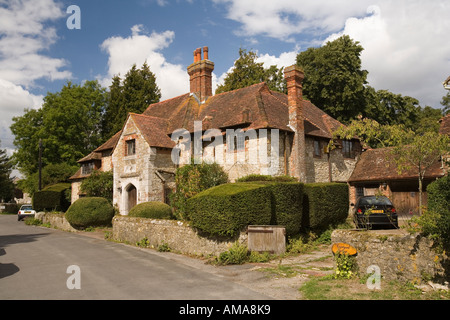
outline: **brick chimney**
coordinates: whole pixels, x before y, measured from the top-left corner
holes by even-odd
[[[284,69],[284,74],[287,84],[288,97],[289,127],[295,131],[294,136],[289,157],[289,171],[290,175],[298,178],[300,182],[306,182],[306,150],[304,128],[304,119],[302,97],[302,82],[304,78],[304,72],[299,66],[293,65]]]
[[[206,101],[208,97],[212,96],[212,72],[214,69],[214,63],[208,60],[208,47],[204,46],[203,49],[203,60],[201,56],[202,52],[202,48],[197,48],[194,52],[194,62],[188,66],[187,70],[190,77],[190,94],[196,93],[195,94],[199,99],[202,102]]]

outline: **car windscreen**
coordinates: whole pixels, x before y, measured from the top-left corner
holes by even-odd
[[[392,206],[392,204],[388,198],[384,197],[379,197],[373,196],[375,197],[369,197],[361,198],[358,205],[363,206],[384,205],[387,205]]]
[[[22,205],[21,210],[32,210],[32,206],[23,206]]]

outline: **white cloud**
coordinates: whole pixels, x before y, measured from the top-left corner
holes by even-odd
[[[57,39],[56,29],[48,24],[49,21],[55,21],[65,16],[61,6],[53,0],[16,0],[8,1],[2,0],[0,10],[0,78],[26,87],[33,86],[35,80],[42,78],[46,78],[50,80],[63,79],[70,77],[71,73],[69,71],[59,70],[68,64],[64,59],[52,58],[42,52],[49,49],[51,45],[55,43]]]
[[[12,117],[22,115],[25,108],[38,108],[42,105],[43,97],[31,94],[28,90],[33,87],[36,80],[46,78],[50,80],[63,79],[71,76],[70,71],[60,70],[67,65],[65,60],[51,57],[46,53],[58,38],[55,28],[49,23],[62,18],[65,14],[60,5],[53,0],[0,0],[0,110],[2,116],[0,120],[1,128],[0,133],[1,147],[6,149],[11,153],[14,148],[13,143],[13,137],[9,129],[12,122]]]
[[[13,136],[9,128],[11,127],[13,117],[22,115],[25,108],[34,109],[41,108],[44,96],[37,96],[32,94],[20,86],[6,80],[0,79],[0,108],[2,115],[0,119],[0,124],[1,132],[0,130],[1,149],[5,148],[10,151],[14,149],[13,142]]]
[[[160,33],[154,32],[147,34],[143,29],[143,25],[136,25],[131,28],[132,34],[128,37],[112,37],[107,39],[101,44],[101,48],[109,55],[108,64],[108,74],[101,81],[102,85],[109,86],[111,82],[112,77],[119,74],[123,77],[134,63],[139,68],[146,61],[149,66],[151,71],[155,74],[157,83],[161,90],[162,100],[176,96],[185,93],[189,91],[189,80],[187,72],[182,65],[169,63],[160,51],[170,45],[176,34],[172,31],[165,31]]]
[[[369,71],[368,83],[377,89],[387,89],[393,92],[411,96],[419,99],[422,105],[430,105],[434,107],[440,107],[439,101],[446,93],[442,86],[442,82],[450,73],[450,42],[448,41],[450,26],[448,15],[450,11],[450,3],[443,1],[417,1],[407,0],[394,2],[379,1],[378,5],[369,7],[367,12],[372,15],[362,18],[348,18],[343,31],[330,36],[327,40],[332,40],[343,34],[347,34],[362,45],[364,50],[361,56],[363,68]]]
[[[449,39],[450,21],[449,17],[450,2],[446,0],[423,1],[419,0],[338,0],[334,1],[322,0],[313,1],[299,0],[250,0],[246,1],[232,0],[215,0],[216,3],[224,4],[227,9],[227,17],[240,23],[240,28],[234,31],[240,35],[248,37],[267,36],[290,42],[298,40],[303,41],[306,34],[308,45],[320,45],[319,39],[333,39],[343,34],[347,34],[361,43],[364,48],[362,55],[363,68],[369,71],[369,84],[378,89],[387,89],[393,92],[411,96],[419,99],[422,105],[440,106],[439,101],[446,93],[442,86],[442,82],[450,73],[450,43]]]
[[[347,17],[355,15],[359,16],[363,13],[369,4],[369,0],[317,0],[313,1],[301,0],[248,0],[244,1],[236,0],[215,0],[216,3],[224,3],[228,10],[227,17],[241,23],[241,27],[236,33],[249,36],[259,35],[263,35],[290,41],[293,41],[292,35],[294,35],[305,32],[316,33],[326,33],[339,31],[342,27]]]

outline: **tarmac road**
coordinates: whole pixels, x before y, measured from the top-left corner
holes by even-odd
[[[82,300],[86,299],[93,300],[125,299],[142,300],[265,300],[272,298],[213,274],[192,266],[180,259],[172,259],[152,250],[147,250],[63,231],[41,227],[27,226],[14,215],[0,215],[0,300]]]

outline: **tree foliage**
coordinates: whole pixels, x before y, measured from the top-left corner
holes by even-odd
[[[387,160],[391,160],[396,164],[399,175],[406,170],[413,170],[417,173],[419,185],[419,212],[421,212],[422,200],[422,184],[427,171],[434,164],[444,155],[450,152],[450,137],[433,131],[429,131],[419,134],[401,125],[381,125],[374,120],[361,118],[351,122],[351,124],[345,127],[343,126],[334,132],[334,138],[338,138],[347,139],[357,137],[367,146],[376,147],[391,147]]]
[[[77,161],[97,147],[103,142],[101,132],[101,119],[106,103],[105,89],[100,86],[97,81],[86,81],[83,86],[67,82],[59,93],[48,93],[41,108],[37,110],[26,110],[23,116],[13,118],[11,130],[15,137],[14,142],[17,149],[13,157],[14,162],[24,174],[28,176],[38,171],[39,147],[39,140],[42,140],[43,149],[42,154],[42,160],[43,166],[50,164],[66,163],[70,165],[77,165]]]
[[[113,196],[113,174],[111,171],[105,172],[98,171],[94,171],[90,176],[83,180],[80,187],[81,191],[89,197],[102,197],[108,199],[112,204]]]
[[[11,200],[13,197],[14,185],[10,177],[12,166],[9,158],[7,154],[5,149],[0,149],[0,202],[7,201]]]
[[[108,101],[103,120],[103,129],[104,135],[107,139],[119,131],[120,132],[129,112],[140,113],[145,111],[150,104],[159,102],[161,95],[160,90],[156,83],[156,76],[151,72],[146,62],[139,70],[135,64],[126,74],[123,82],[119,75],[114,76],[108,96]]]
[[[361,111],[365,104],[365,86],[368,72],[361,69],[361,61],[360,57],[363,47],[346,35],[330,42],[319,48],[310,48],[303,52],[297,54],[297,65],[301,66],[305,72],[305,77],[303,83],[303,95],[317,106],[336,119],[343,122],[347,122],[358,115]]]
[[[256,62],[257,58],[257,54],[252,51],[248,51],[241,48],[239,50],[239,58],[235,61],[233,69],[227,75],[223,84],[219,85],[216,90],[216,94],[246,87],[257,83],[266,82],[270,90],[282,92],[286,92],[286,85],[284,80],[283,69],[279,69],[277,66],[273,65],[268,68],[264,68],[263,63]]]

